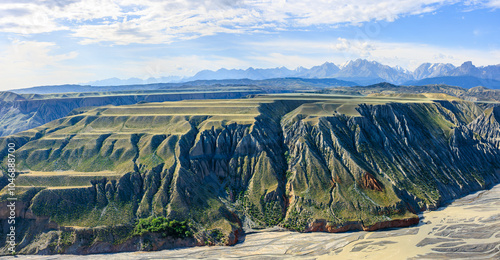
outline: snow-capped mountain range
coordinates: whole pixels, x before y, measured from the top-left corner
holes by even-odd
[[[285,67],[280,67],[267,69],[249,68],[245,70],[239,69],[227,69],[223,68],[216,71],[208,70],[204,70],[197,73],[192,77],[183,78],[177,77],[150,78],[146,80],[134,78],[126,80],[121,80],[116,78],[86,83],[93,86],[114,85],[141,84],[165,82],[184,82],[196,80],[239,79],[249,79],[258,80],[274,78],[296,77],[305,78],[335,78],[355,82],[361,85],[375,84],[381,82],[388,82],[394,84],[418,84],[422,80],[430,84],[447,84],[447,80],[451,79],[454,82],[463,82],[463,87],[471,87],[475,84],[480,84],[495,88],[500,87],[500,64],[486,66],[476,67],[470,61],[464,62],[461,66],[457,67],[451,64],[437,63],[424,63],[412,72],[404,69],[398,66],[394,67],[388,66],[375,61],[370,61],[362,59],[359,59],[345,63],[339,66],[333,63],[327,62],[321,65],[313,67],[309,69],[302,67],[291,70]]]

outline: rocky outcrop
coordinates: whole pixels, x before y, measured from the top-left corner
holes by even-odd
[[[418,224],[420,220],[418,217],[409,218],[393,220],[378,222],[370,226],[366,226],[361,222],[347,222],[341,225],[334,226],[330,223],[323,219],[314,220],[313,222],[309,223],[304,232],[324,232],[335,233],[351,231],[373,231],[381,229],[391,228],[406,227]]]
[[[475,133],[479,134],[483,138],[484,138],[489,142],[493,143],[498,148],[500,148],[500,106],[495,106],[485,110],[484,114],[480,116],[467,126]]]
[[[360,186],[365,189],[369,189],[377,191],[382,191],[383,189],[382,185],[374,178],[374,176],[366,172],[361,179],[361,181]]]

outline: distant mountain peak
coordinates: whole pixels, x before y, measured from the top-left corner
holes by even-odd
[[[460,67],[467,67],[465,68],[475,67],[472,63],[472,61],[467,61],[463,63]]]
[[[474,66],[471,61],[467,61],[457,67],[449,63],[423,63],[412,72],[400,66],[392,66],[385,65],[377,61],[359,58],[354,60],[350,60],[340,65],[327,61],[319,65],[308,68],[300,66],[295,69],[291,70],[283,66],[272,68],[259,68],[249,67],[246,69],[233,69],[221,68],[215,71],[211,70],[204,70],[200,71],[190,78],[174,77],[151,78],[146,80],[136,78],[132,78],[125,80],[114,78],[86,83],[94,86],[138,84],[155,83],[161,83],[202,80],[243,79],[261,80],[266,79],[291,77],[316,79],[321,78],[334,78],[356,82],[361,85],[367,85],[385,81],[394,84],[401,84],[430,78],[468,76],[480,79],[493,80],[500,81],[500,64],[481,67]],[[496,82],[487,86],[496,86]]]
[[[418,80],[426,78],[430,78],[437,77],[450,74],[452,71],[456,69],[456,67],[449,63],[423,63],[412,73],[414,78],[414,79]]]

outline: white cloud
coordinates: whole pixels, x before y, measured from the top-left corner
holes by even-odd
[[[2,80],[0,86],[0,90],[4,90],[31,86],[35,81],[37,85],[46,84],[60,84],[70,82],[74,82],[75,80],[84,76],[88,76],[69,66],[65,66],[63,62],[77,58],[78,52],[71,52],[63,54],[54,54],[50,53],[55,49],[55,44],[51,42],[20,41],[15,40],[12,44],[3,48],[3,52],[0,52],[0,77]]]
[[[496,9],[500,8],[500,0],[467,0],[469,1],[464,1],[464,4],[470,6],[474,8],[485,8],[483,7]]]
[[[488,1],[484,4],[488,7],[495,8],[500,8],[500,0],[490,0],[492,1]]]
[[[66,27],[58,24],[51,15],[50,10],[31,3],[22,3],[18,4],[6,4],[0,5],[0,13],[2,14],[0,17],[0,31],[2,32],[19,33],[17,34],[27,35],[39,33],[50,32],[60,30],[69,29]]]
[[[0,5],[0,13],[9,13],[10,15],[0,17],[0,31],[25,34],[46,32],[58,30],[71,30],[74,36],[82,38],[81,43],[86,44],[101,42],[110,42],[116,44],[145,43],[163,43],[221,33],[247,33],[271,30],[281,30],[296,29],[311,26],[335,26],[341,24],[358,24],[368,21],[392,21],[402,16],[419,14],[432,12],[442,6],[456,2],[456,0],[389,0],[377,1],[361,0],[356,2],[345,0],[241,0],[236,1],[224,0],[181,0],[165,1],[147,0],[138,2],[130,0],[51,0],[33,3],[13,3]]]
[[[344,54],[348,58],[347,56],[354,54],[355,55],[362,58],[367,58],[371,56],[371,51],[375,50],[373,43],[372,43],[365,41],[356,41],[350,40],[343,38],[338,38],[336,43],[332,44],[331,46],[333,50]]]
[[[4,51],[0,57],[2,60],[3,67],[10,63],[10,65],[19,64],[26,68],[24,70],[34,69],[54,65],[61,61],[75,58],[78,54],[75,52],[71,52],[66,54],[54,55],[50,55],[49,53],[56,44],[52,42],[46,42],[24,41],[14,40],[10,46]]]

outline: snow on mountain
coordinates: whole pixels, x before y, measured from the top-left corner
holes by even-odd
[[[413,77],[417,80],[418,80],[426,78],[437,77],[447,75],[457,68],[451,64],[447,63],[432,63],[434,64],[428,63],[422,63],[413,73]]]
[[[238,69],[230,69],[222,68],[216,71],[208,70],[203,70],[188,78],[174,77],[151,78],[146,80],[136,78],[132,78],[125,80],[114,78],[86,83],[86,84],[94,86],[124,85],[156,83],[183,82],[187,81],[202,80],[241,79],[263,80],[264,79],[292,77],[309,78],[334,78],[356,82],[361,85],[372,84],[384,81],[394,84],[401,84],[429,78],[445,77],[452,76],[468,76],[481,79],[500,80],[500,65],[493,65],[482,67],[476,67],[470,61],[464,62],[461,66],[457,67],[449,63],[423,63],[417,68],[413,72],[399,66],[392,67],[375,61],[370,61],[363,59],[358,59],[349,61],[339,66],[333,63],[329,62],[308,69],[301,66],[291,70],[285,67],[281,67],[262,69],[258,68]]]
[[[389,66],[381,64],[375,61],[370,61],[362,59],[356,59],[358,60],[347,62],[334,77],[350,79],[356,82],[355,78],[365,78],[363,79],[371,78],[375,79],[380,78],[391,83],[399,84],[407,81],[413,79],[412,75],[405,72]]]

